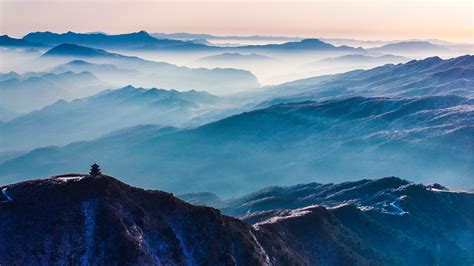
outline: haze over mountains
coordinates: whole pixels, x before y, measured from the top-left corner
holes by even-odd
[[[107,137],[88,142],[79,142],[60,148],[46,148],[37,150],[1,164],[3,175],[10,178],[46,176],[65,169],[77,170],[92,158],[102,158],[102,163],[112,174],[120,172],[128,182],[148,187],[161,187],[174,192],[186,192],[210,190],[220,194],[247,192],[252,188],[278,184],[288,184],[296,180],[308,181],[314,178],[321,181],[356,179],[368,176],[378,176],[386,173],[412,177],[425,182],[444,181],[449,184],[466,185],[471,184],[472,163],[474,146],[472,120],[473,100],[455,96],[431,96],[417,99],[355,98],[317,103],[303,103],[280,105],[235,116],[197,128],[161,135],[148,134],[138,139],[126,137],[133,132],[124,132],[118,143],[109,141]],[[179,163],[187,166],[183,168],[177,168],[176,161],[169,158],[180,158]],[[19,169],[20,164],[28,163],[29,168]],[[155,168],[160,168],[161,176],[156,176]],[[137,176],[140,170],[140,175],[131,181],[128,176]],[[364,159],[358,160],[362,154]]]
[[[110,85],[100,80],[90,72],[85,71],[77,72],[66,71],[57,74],[46,72],[32,72],[21,75],[14,72],[1,75],[0,86],[0,96],[2,99],[2,106],[7,109],[17,113],[27,113],[41,108],[62,99],[69,100],[79,97],[87,96],[96,93],[105,89],[110,88]]]
[[[191,91],[185,92],[171,91],[160,89],[145,89],[130,86],[119,89],[104,91],[98,94],[69,102],[59,101],[38,111],[30,113],[8,122],[0,126],[2,133],[3,150],[29,150],[40,147],[52,145],[64,145],[74,141],[92,139],[119,129],[144,124],[154,124],[172,126],[182,126],[189,122],[207,107],[218,102],[217,97],[204,92]],[[82,125],[79,129],[76,125]],[[41,134],[37,134],[38,130]]]
[[[183,92],[129,87],[104,92],[68,103],[61,101],[36,112],[22,116],[0,125],[5,142],[4,151],[28,150],[49,145],[67,145],[62,148],[42,148],[2,163],[3,176],[11,180],[23,177],[41,177],[68,169],[77,170],[92,158],[103,158],[101,163],[113,174],[119,174],[125,178],[136,176],[132,184],[149,187],[159,186],[174,192],[190,192],[184,184],[191,184],[194,191],[213,191],[219,194],[247,192],[256,187],[307,181],[324,176],[324,182],[363,178],[369,176],[397,175],[425,182],[441,181],[451,186],[463,186],[471,183],[474,144],[473,135],[473,56],[464,56],[447,60],[435,57],[396,65],[387,65],[364,71],[358,70],[342,74],[312,78],[266,88],[254,93],[222,98],[195,91]],[[74,61],[56,68],[74,67],[118,71],[118,67]],[[200,127],[175,130],[161,134],[161,127],[196,126]],[[124,127],[133,127],[109,136],[99,137]],[[204,124],[226,115],[239,114],[210,124]],[[166,178],[156,177],[155,172],[157,166]],[[177,168],[176,161],[169,158],[177,158],[186,168]],[[157,128],[135,126],[141,124],[157,124]],[[31,168],[18,168],[27,162]],[[68,143],[91,139],[87,142]],[[36,129],[45,134],[35,134]],[[363,153],[364,161],[358,160]]]
[[[394,54],[410,58],[421,58],[437,55],[445,57],[451,57],[474,52],[474,46],[436,41],[408,41],[380,42],[380,47],[371,47],[361,48],[356,41],[337,39],[306,39],[295,37],[237,36],[228,36],[196,35],[184,33],[172,34],[150,34],[144,31],[131,33],[111,35],[103,33],[81,33],[69,32],[65,33],[37,32],[28,34],[21,39],[17,39],[4,36],[5,40],[0,40],[0,47],[44,50],[63,44],[74,44],[87,47],[102,49],[110,52],[141,57],[153,61],[164,61],[177,65],[191,67],[233,67],[250,70],[263,85],[275,84],[308,77],[346,71],[358,68],[370,68],[385,63],[395,63],[404,62],[395,57],[384,57],[383,61],[371,59],[361,61],[355,60],[349,65],[327,62],[317,63],[324,59],[345,56],[353,54],[382,58],[383,55]],[[218,64],[196,63],[198,59],[210,56],[216,56],[223,53],[258,54],[279,60],[280,64],[272,65],[265,64],[266,59],[262,57],[260,61],[252,60],[239,64],[232,63],[232,59]],[[172,77],[168,77],[171,80],[160,82],[165,84],[159,87],[177,89],[183,85],[188,89],[212,90],[215,94],[229,92],[216,89],[210,80],[204,84],[200,83],[184,84],[171,81]],[[146,83],[121,83],[120,86],[130,85],[145,87],[156,87],[159,80],[155,78]],[[254,89],[256,84],[241,84],[240,89],[235,86],[230,91]],[[206,40],[217,40],[224,41],[227,40],[242,41],[228,46],[224,43],[210,43]],[[219,86],[225,88],[229,85],[222,82]],[[143,76],[137,80],[149,80]],[[35,65],[36,69],[42,65],[44,61],[39,65]],[[184,75],[189,79],[187,75],[180,72],[179,76]],[[30,68],[26,71],[38,71]],[[18,42],[17,46],[10,45]],[[164,74],[157,71],[160,76]]]
[[[341,74],[310,78],[287,83],[271,87],[262,93],[265,97],[274,98],[271,103],[310,100],[322,100],[337,97],[364,96],[409,97],[432,95],[455,95],[473,97],[474,56],[469,55],[444,60],[438,57],[432,57],[421,60],[413,60],[404,64],[388,64],[365,71],[357,70]]]
[[[234,265],[472,265],[474,261],[474,194],[463,191],[474,189],[474,58],[472,45],[434,40],[373,41],[367,40],[273,36],[244,36],[178,33],[165,34],[140,31],[121,34],[32,32],[19,39],[0,35],[0,264],[85,264]],[[95,161],[92,167],[89,174],[82,174]],[[146,189],[132,187],[120,181]]]
[[[330,181],[392,174],[423,181],[441,180],[456,186],[468,184],[472,170],[472,102],[474,82],[474,58],[468,55],[447,59],[436,57],[417,60],[386,54],[400,48],[406,53],[452,51],[441,44],[411,41],[367,49],[327,43],[318,39],[290,39],[284,43],[256,44],[231,47],[202,44],[195,46],[191,39],[158,39],[143,31],[120,35],[39,32],[29,34],[22,39],[3,37],[2,43],[16,43],[20,46],[35,45],[44,52],[27,66],[36,71],[8,72],[0,75],[0,90],[3,100],[1,114],[2,152],[24,154],[3,162],[3,175],[11,180],[20,177],[39,177],[83,165],[92,156],[101,156],[111,173],[126,177],[139,176],[132,184],[154,187],[159,185],[174,192],[184,192],[181,187],[195,173],[203,177],[194,189],[198,191],[212,189],[217,193],[228,194],[227,185],[236,185],[235,193],[269,185],[288,184],[293,180],[308,181],[317,176],[325,176]],[[400,64],[388,64],[367,70],[355,70],[340,74],[313,77],[257,89],[261,86],[254,74],[279,73],[273,69],[283,65],[296,69],[301,57],[327,67],[369,66],[393,62],[407,62]],[[234,67],[209,69],[184,67],[134,56],[135,51],[157,51],[159,56],[173,50],[169,55],[180,54],[179,48],[192,54],[194,66],[220,64]],[[157,181],[152,174],[157,165],[168,178]],[[203,91],[225,94],[242,90],[246,93],[218,97]],[[175,161],[168,158],[177,158],[189,167],[176,170]],[[20,163],[28,162],[34,170],[16,169]],[[135,167],[126,170],[130,156],[136,156]],[[419,169],[412,161],[422,162],[431,170]],[[365,154],[365,162],[356,162],[356,154]],[[145,132],[143,139],[127,138],[127,134],[140,135]],[[60,153],[63,160],[50,167]],[[61,147],[32,150],[56,144]],[[340,170],[336,173],[326,165],[332,165]],[[174,129],[161,135],[161,128]],[[121,151],[112,152],[120,141]],[[99,151],[94,146],[103,146]],[[286,72],[286,66],[279,71]]]
[[[183,89],[202,88],[206,88],[211,91],[218,90],[222,93],[229,93],[235,90],[239,90],[252,88],[256,88],[260,86],[254,75],[247,71],[231,69],[205,69],[201,68],[197,69],[182,67],[162,62],[157,62],[146,60],[136,57],[126,56],[114,53],[110,53],[100,49],[91,48],[73,44],[61,44],[46,52],[40,59],[41,63],[52,61],[56,64],[61,63],[65,63],[71,60],[81,59],[91,63],[102,64],[112,64],[119,68],[132,69],[140,72],[139,75],[133,75],[128,78],[138,86],[146,86],[152,84],[158,83],[165,88],[178,88]],[[142,83],[137,85],[137,81]]]

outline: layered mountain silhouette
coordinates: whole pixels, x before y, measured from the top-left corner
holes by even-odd
[[[365,52],[363,48],[355,48],[348,46],[335,46],[317,39],[306,39],[288,42],[281,44],[249,45],[245,45],[233,47],[223,47],[207,45],[200,42],[191,41],[194,39],[207,39],[208,36],[192,35],[199,38],[177,38],[176,36],[158,35],[151,35],[144,31],[139,32],[115,35],[111,35],[100,33],[79,33],[69,32],[60,34],[49,32],[34,32],[28,34],[21,40],[45,44],[52,46],[63,44],[75,44],[97,48],[108,49],[137,50],[168,51],[182,52],[191,51],[223,51],[227,50],[231,51],[246,50],[264,50],[278,52],[316,51]],[[295,40],[290,37],[285,40]]]
[[[13,48],[45,48],[48,46],[41,43],[31,42],[26,40],[13,38],[8,36],[9,35],[1,35],[0,38],[0,47]]]
[[[101,263],[158,264],[177,265],[181,264],[296,265],[355,265],[382,264],[386,265],[439,264],[471,265],[473,260],[474,194],[453,192],[438,186],[426,186],[413,184],[394,178],[361,181],[336,185],[323,185],[299,186],[285,189],[290,193],[305,194],[304,188],[317,192],[316,197],[325,193],[331,202],[340,204],[330,207],[313,205],[297,209],[276,209],[264,212],[253,212],[241,220],[223,215],[216,209],[188,204],[165,192],[131,187],[107,175],[69,174],[12,184],[1,188],[0,203],[0,263],[5,264],[58,264],[69,263],[76,264]],[[255,197],[266,195],[265,200],[276,194],[268,190],[255,193]],[[354,199],[355,204],[347,204],[347,199]]]
[[[85,71],[90,72],[102,79],[106,80],[111,81],[120,77],[121,76],[125,79],[131,79],[135,76],[141,74],[135,70],[118,68],[118,67],[112,64],[96,64],[92,63],[82,60],[74,60],[64,64],[56,66],[51,70],[54,73],[61,73],[69,71],[76,72],[83,72]]]
[[[27,34],[22,40],[36,42],[54,46],[62,44],[75,44],[97,48],[112,49],[137,49],[154,48],[158,49],[163,48],[183,45],[188,43],[179,40],[163,39],[157,39],[151,36],[146,31],[142,31],[138,32],[124,34],[111,35],[100,33],[81,33],[69,32],[61,34],[49,32],[36,32]]]
[[[54,47],[43,54],[43,57],[55,57],[53,56],[60,57],[62,56],[67,57],[104,57],[121,58],[119,57],[128,58],[125,56],[120,56],[122,55],[106,52],[105,50],[93,48],[88,47],[75,44],[64,43]]]
[[[20,150],[52,145],[63,145],[75,141],[92,139],[119,129],[144,124],[155,124],[171,126],[181,126],[192,120],[205,107],[215,103],[219,100],[216,96],[203,92],[194,91],[180,92],[172,90],[134,88],[136,87],[128,86],[123,88],[114,90],[107,90],[92,96],[67,102],[62,100],[40,110],[19,117],[1,125],[2,135],[2,145],[4,150]],[[37,134],[38,130],[41,134]]]
[[[401,56],[388,55],[376,56],[357,54],[349,54],[351,55],[346,55],[338,57],[332,58],[327,58],[314,63],[322,64],[320,63],[335,64],[347,65],[354,64],[374,64],[383,65],[391,63],[395,64],[399,63],[403,63],[409,61],[409,59]]]
[[[474,56],[470,55],[463,56],[444,60],[438,57],[432,57],[421,60],[413,60],[404,64],[389,64],[367,70],[356,70],[340,74],[316,77],[294,81],[271,87],[260,93],[270,100],[260,106],[289,102],[297,102],[307,100],[322,100],[336,98],[357,96],[384,97],[415,97],[429,95],[456,95],[468,97],[474,96]]]
[[[407,42],[402,42],[387,44],[380,47],[372,48],[366,50],[373,52],[388,54],[427,54],[425,53],[437,54],[444,53],[449,51],[449,49],[440,45],[434,44],[430,42],[426,41],[405,41]]]
[[[263,50],[279,52],[303,51],[312,52],[316,51],[327,52],[364,52],[364,48],[355,48],[348,46],[335,46],[331,44],[322,41],[318,39],[304,39],[300,41],[288,42],[281,44],[275,44],[255,45],[239,46],[235,48],[246,50]]]
[[[263,62],[261,63],[270,62],[275,62],[276,60],[270,57],[254,53],[249,54],[231,53],[223,53],[221,54],[213,55],[205,57],[202,58],[197,60],[196,63],[203,63],[207,64],[218,63],[245,63],[250,62],[256,63]]]
[[[125,180],[141,186],[154,187],[158,186],[177,193],[200,191],[213,191],[225,195],[248,192],[257,187],[307,181],[318,177],[321,182],[342,181],[352,178],[390,174],[409,177],[426,182],[443,182],[451,186],[458,187],[470,184],[470,178],[474,170],[472,165],[474,145],[472,121],[473,99],[456,96],[430,96],[410,99],[359,97],[321,102],[309,102],[279,105],[234,116],[196,128],[157,136],[150,134],[138,140],[125,137],[131,132],[124,132],[120,142],[112,142],[106,137],[87,142],[74,143],[61,148],[45,148],[36,150],[1,164],[2,174],[8,180],[44,176],[69,169],[78,170],[92,158],[103,158],[102,162],[112,174],[121,173]],[[12,120],[3,126],[20,125],[24,117]],[[25,131],[11,126],[12,138]],[[38,120],[33,114],[26,125]],[[161,177],[156,177],[156,169],[160,169]],[[29,168],[20,168],[27,163]],[[98,123],[105,118],[97,119]],[[71,130],[65,126],[63,130]],[[21,138],[25,142],[29,138]]]
[[[99,79],[91,73],[86,71],[74,73],[76,72],[67,71],[56,74],[52,73],[37,72],[32,72],[21,75],[14,72],[7,73],[0,76],[0,96],[2,99],[2,106],[17,113],[24,113],[33,111],[42,108],[55,102],[61,99],[71,100],[77,97],[82,97],[94,94],[109,87],[107,83]]]
[[[251,72],[243,70],[218,68],[214,69],[180,67],[172,64],[147,60],[138,57],[126,56],[115,53],[111,53],[104,50],[73,44],[61,44],[46,52],[37,63],[40,65],[53,63],[54,68],[59,64],[66,64],[76,60],[80,60],[95,64],[113,65],[121,69],[131,69],[137,72],[129,77],[121,75],[119,70],[116,74],[119,85],[123,86],[131,83],[136,86],[153,87],[157,86],[170,89],[205,89],[209,91],[216,91],[220,93],[229,93],[236,90],[243,90],[261,87],[256,78]],[[123,83],[124,78],[129,78],[128,83]]]

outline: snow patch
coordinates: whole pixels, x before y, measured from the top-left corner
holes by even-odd
[[[78,181],[82,180],[85,176],[70,176],[66,177],[58,177],[54,179],[59,180],[64,182],[73,181]]]
[[[13,200],[13,198],[9,195],[8,195],[7,191],[8,187],[5,187],[1,190],[3,195],[7,200],[7,202],[12,202]]]
[[[357,208],[362,211],[364,212],[374,210],[374,207],[370,206],[358,206]]]
[[[395,213],[393,214],[402,215],[407,214],[407,212],[402,209],[399,204],[401,199],[401,198],[398,199],[390,203],[390,206],[394,208],[395,209]]]
[[[450,190],[452,189],[447,190],[432,188],[428,188],[426,189],[433,192],[450,193],[469,193],[473,194],[473,192],[466,190]]]
[[[303,216],[312,212],[312,210],[311,209],[318,206],[319,205],[312,205],[306,207],[289,211],[287,215],[283,216],[275,216],[270,218],[266,220],[255,224],[256,227],[254,228],[258,229],[258,226],[261,224],[268,224],[277,222],[281,220],[290,219]]]
[[[262,256],[263,256],[264,260],[265,260],[263,265],[270,265],[270,259],[263,247],[258,240],[255,235],[250,229],[249,231],[250,235],[256,244],[258,249],[258,253]]]

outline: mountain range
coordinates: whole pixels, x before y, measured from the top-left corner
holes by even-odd
[[[407,99],[399,98],[370,98],[358,97],[320,102],[307,102],[278,105],[237,115],[195,128],[155,136],[151,133],[139,139],[126,138],[130,131],[123,132],[119,142],[109,141],[107,136],[92,141],[72,143],[61,148],[51,147],[38,149],[0,164],[5,181],[50,175],[67,169],[78,170],[92,158],[104,165],[112,174],[121,173],[124,179],[133,184],[148,187],[162,187],[175,193],[210,191],[225,195],[248,192],[253,188],[314,180],[322,182],[337,181],[388,174],[403,176],[425,182],[441,181],[451,186],[460,187],[471,183],[474,155],[473,101],[469,98],[451,96],[430,96]],[[26,131],[15,129],[12,125],[30,124],[38,119],[33,113],[30,120],[21,117],[4,124],[3,128],[10,127],[11,136],[22,140],[29,139],[18,137],[19,133]],[[90,114],[84,118],[84,126],[105,123]],[[62,109],[53,105],[51,110]],[[156,169],[160,169],[160,175],[156,176]],[[72,116],[68,115],[65,120],[70,121]],[[29,168],[20,168],[27,163]],[[68,131],[73,129],[62,127]]]
[[[394,64],[399,63],[403,63],[409,61],[409,59],[405,57],[399,56],[390,55],[374,56],[358,54],[349,54],[351,55],[346,55],[338,57],[332,58],[326,58],[314,63],[322,64],[320,63],[348,65],[353,64],[374,64],[383,65],[391,63]]]
[[[48,46],[46,45],[45,45],[41,43],[31,42],[26,40],[20,39],[12,38],[7,35],[1,35],[0,38],[0,47],[17,48],[44,48]]]
[[[241,50],[258,50],[280,52],[312,52],[316,51],[325,52],[358,52],[363,53],[365,49],[359,48],[355,48],[348,46],[335,46],[317,39],[304,39],[300,41],[287,42],[282,44],[275,44],[253,45],[249,45],[234,47],[234,49],[237,48]]]
[[[54,46],[67,43],[106,49],[158,49],[169,48],[179,46],[188,49],[194,46],[202,46],[197,44],[178,40],[166,39],[158,39],[151,36],[146,31],[141,31],[139,32],[115,35],[111,35],[100,33],[79,33],[69,32],[61,34],[49,32],[38,32],[30,33],[23,37],[23,40],[32,42],[36,42]]]
[[[388,54],[418,54],[423,53],[438,54],[447,52],[449,49],[440,45],[434,44],[430,42],[426,41],[406,41],[402,42],[387,44],[382,46],[368,49],[368,51],[372,52]]]
[[[216,209],[188,204],[165,192],[139,189],[127,185],[107,175],[68,174],[13,184],[1,188],[0,203],[0,263],[5,264],[55,264],[124,263],[128,264],[259,265],[446,265],[469,265],[473,263],[474,194],[449,191],[440,185],[428,186],[412,184],[398,178],[388,178],[335,185],[322,185],[315,197],[325,194],[329,201],[341,203],[332,207],[313,205],[295,209],[275,209],[268,211],[251,213],[241,220],[224,215]],[[306,186],[302,185],[286,189],[304,195]],[[271,201],[272,190],[258,192],[255,196],[267,194],[266,200]],[[314,184],[307,190],[313,190],[319,186]],[[355,204],[348,203],[347,199],[354,199]]]
[[[345,51],[358,51],[362,53],[363,49],[346,46],[337,47],[316,39],[308,39],[293,41],[281,44],[251,45],[232,47],[226,47],[210,46],[194,42],[174,39],[167,39],[155,38],[143,30],[139,32],[115,35],[109,35],[101,33],[94,33],[90,34],[69,32],[61,34],[49,32],[38,32],[30,33],[23,37],[24,41],[41,43],[54,46],[66,43],[105,49],[140,50],[194,51],[197,50],[203,51],[245,49],[284,51],[302,51],[306,50],[311,51],[317,50],[326,51],[344,50]]]
[[[25,113],[40,109],[61,99],[71,100],[77,97],[84,97],[96,93],[109,87],[109,84],[100,80],[91,73],[85,71],[76,73],[68,71],[59,73],[32,72],[21,75],[15,72],[11,72],[4,74],[0,74],[0,96],[2,99],[2,107],[17,113]]]
[[[249,54],[231,53],[223,53],[221,54],[213,55],[201,58],[196,61],[196,63],[241,63],[246,62],[244,63],[251,62],[257,63],[264,62],[275,62],[276,60],[270,57],[254,53]]]
[[[171,126],[181,126],[189,122],[204,108],[219,101],[217,97],[207,93],[194,91],[180,92],[173,90],[135,88],[130,85],[121,89],[107,90],[92,96],[75,100],[68,102],[61,100],[40,110],[24,115],[0,125],[2,133],[2,145],[3,151],[10,150],[23,150],[52,145],[64,145],[74,141],[92,139],[122,128],[135,126],[141,124],[155,124]],[[79,130],[77,125],[81,125]],[[37,134],[38,130],[41,134]]]
[[[158,85],[163,88],[187,90],[194,89],[205,89],[209,91],[216,91],[223,94],[232,92],[236,90],[243,90],[261,87],[256,78],[250,71],[225,68],[208,69],[200,68],[192,68],[177,66],[172,64],[147,60],[137,57],[111,53],[104,50],[73,44],[60,44],[43,54],[36,64],[41,65],[50,65],[54,68],[59,64],[66,64],[76,60],[81,60],[90,63],[99,64],[114,65],[118,68],[123,69],[131,69],[137,72],[129,78],[134,86],[154,87]],[[129,77],[124,75],[118,70],[116,74],[119,81]],[[119,84],[122,86],[130,84]]]
[[[21,39],[16,39],[5,35],[0,38],[0,46],[6,47],[33,48],[43,48],[67,43],[109,50],[134,51],[179,52],[207,52],[218,51],[237,52],[243,50],[251,52],[266,51],[279,53],[284,52],[318,52],[334,52],[345,53],[350,52],[364,54],[370,53],[381,54],[393,54],[407,56],[428,55],[459,55],[459,52],[466,53],[472,52],[472,45],[450,43],[437,40],[414,40],[383,42],[379,41],[371,42],[354,40],[322,38],[318,39],[305,39],[297,37],[267,36],[218,36],[207,34],[174,33],[170,34],[156,33],[150,34],[144,31],[121,34],[106,34],[101,32],[83,33],[70,32],[62,33],[45,32],[30,32]],[[210,40],[218,40],[241,41],[245,43],[258,43],[262,41],[270,42],[269,44],[260,44],[244,45],[237,43],[233,45],[214,45],[208,42]],[[372,48],[355,48],[364,43],[369,43]],[[286,42],[276,44],[271,42]]]
[[[474,97],[474,56],[468,55],[444,60],[438,57],[432,57],[421,60],[413,60],[403,64],[389,64],[366,70],[356,70],[340,74],[322,76],[294,81],[275,86],[271,86],[253,95],[258,102],[267,99],[266,105],[289,102],[298,102],[308,100],[324,100],[328,99],[359,96],[370,97],[413,97],[433,95],[457,95],[465,97]]]

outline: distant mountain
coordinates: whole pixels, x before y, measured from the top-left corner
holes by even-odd
[[[349,54],[351,55],[346,55],[334,58],[327,58],[319,61],[318,63],[344,64],[351,64],[355,63],[364,64],[383,64],[394,63],[394,64],[407,62],[409,59],[405,57],[391,55],[373,56],[357,54]]]
[[[129,86],[121,89],[105,91],[90,97],[79,99],[69,102],[59,101],[38,111],[21,116],[0,126],[2,133],[2,150],[22,150],[51,145],[63,145],[74,141],[92,139],[119,129],[144,124],[154,124],[176,126],[180,126],[190,121],[202,111],[205,107],[218,101],[217,97],[204,92],[191,91],[181,92],[170,90],[136,88]],[[43,134],[36,134],[39,130]],[[76,125],[81,125],[80,129]]]
[[[393,64],[404,63],[410,61],[410,59],[402,56],[386,55],[377,56],[366,54],[348,54],[340,56],[331,57],[320,59],[307,63],[302,66],[304,69],[316,71],[321,71],[325,73],[339,73],[343,72],[352,71],[356,69],[370,69],[379,66],[387,64]]]
[[[408,54],[418,54],[416,53],[423,54],[430,53],[434,55],[438,53],[448,52],[448,49],[440,45],[433,44],[429,42],[425,41],[408,41],[404,42],[394,43],[389,44],[379,47],[367,49],[368,51],[386,54],[399,54],[403,55]]]
[[[76,60],[86,61],[90,63],[105,65],[112,65],[122,69],[130,69],[136,72],[125,75],[120,71],[115,71],[114,76],[109,82],[118,81],[118,85],[131,84],[138,86],[152,87],[157,86],[170,89],[179,89],[183,90],[196,89],[211,91],[223,94],[237,91],[241,91],[261,87],[254,75],[248,71],[233,69],[223,69],[219,68],[215,69],[193,68],[182,67],[167,63],[150,61],[138,57],[126,56],[98,49],[72,44],[61,44],[46,52],[37,63],[40,66],[49,65],[54,68],[59,64],[64,64]],[[79,62],[75,62],[76,66]]]
[[[203,34],[181,33],[151,33],[152,36],[159,39],[165,38],[181,40],[205,39],[208,40],[232,40],[255,41],[260,41],[264,40],[273,41],[298,41],[302,39],[298,37],[276,36],[262,36],[258,35],[250,36],[224,35],[226,36],[220,35]]]
[[[128,181],[138,185],[150,187],[162,187],[175,193],[211,191],[224,195],[231,195],[248,192],[258,187],[316,180],[320,182],[337,182],[369,176],[392,175],[402,176],[418,182],[442,182],[453,187],[461,187],[470,184],[474,169],[471,163],[474,159],[473,118],[474,103],[472,99],[455,96],[428,96],[410,99],[394,98],[367,98],[359,97],[321,102],[310,102],[279,105],[234,116],[196,128],[155,137],[151,135],[138,141],[128,140],[125,133],[122,142],[109,142],[106,137],[87,142],[76,143],[60,148],[50,148],[38,149],[0,165],[3,177],[12,180],[49,175],[69,169],[77,171],[91,160],[97,160],[113,174],[120,173]],[[53,106],[38,113],[18,118],[5,124],[4,135],[15,139],[5,139],[4,149],[13,147],[8,145],[28,145],[32,137],[36,140],[47,138],[57,141],[59,134],[69,138],[78,132],[74,125],[78,124],[73,115],[58,106]],[[96,125],[111,129],[104,113],[109,110],[105,101],[101,101],[100,112],[72,103],[66,106],[81,106],[80,110],[86,109],[81,124],[87,134],[98,133]],[[34,121],[49,121],[39,114],[49,114],[57,120],[58,115],[68,123],[61,125],[61,132],[47,124]],[[115,107],[110,110],[122,122],[121,109],[130,113],[124,105],[111,101]],[[30,130],[18,126],[26,125],[46,133],[36,136],[22,136]],[[140,117],[144,110],[138,107],[139,113],[132,113],[129,117]],[[44,130],[52,130],[54,138]],[[156,169],[160,169],[160,177],[156,176]],[[29,168],[21,168],[22,164],[28,164]]]
[[[27,40],[12,38],[7,35],[1,35],[0,38],[0,47],[15,48],[44,48],[48,46],[40,43],[27,41]]]
[[[50,72],[55,73],[61,73],[70,71],[78,73],[86,71],[92,73],[100,79],[119,87],[121,86],[125,86],[129,84],[140,84],[144,78],[144,74],[136,70],[120,68],[112,64],[98,64],[92,63],[82,60],[74,60],[64,64],[58,65],[49,70]]]
[[[249,54],[233,53],[223,53],[221,54],[213,55],[201,58],[196,61],[198,63],[223,63],[227,62],[231,63],[250,62],[274,62],[277,60],[273,58],[268,56],[261,55],[254,53]]]
[[[20,79],[21,77],[22,76],[14,71],[11,71],[7,73],[0,73],[0,81],[3,81],[11,79]]]
[[[288,51],[321,51],[332,52],[336,51],[345,52],[364,52],[364,49],[360,48],[355,48],[347,46],[335,46],[317,39],[304,39],[304,40],[292,42],[288,42],[281,44],[252,45],[242,46],[236,48],[247,50],[258,50],[281,51],[281,52]]]
[[[328,200],[342,203],[331,207],[312,206],[291,210],[287,209],[253,213],[241,220],[223,215],[216,209],[188,204],[165,192],[139,189],[127,185],[107,175],[67,174],[39,180],[32,180],[1,187],[0,202],[0,264],[30,264],[34,262],[44,264],[110,263],[184,265],[193,264],[216,265],[397,265],[471,265],[474,261],[473,251],[474,233],[474,194],[439,190],[393,178],[336,185],[319,185],[326,188],[317,189],[315,197],[327,195]],[[274,194],[270,189],[260,201],[271,201]],[[347,203],[344,199],[362,199],[363,205]]]
[[[371,69],[351,71],[346,73],[334,75],[304,79],[286,83],[276,86],[269,87],[265,90],[261,90],[252,97],[259,100],[267,98],[267,102],[259,105],[259,107],[269,106],[274,104],[310,100],[323,100],[335,98],[359,96],[372,97],[413,97],[429,95],[457,95],[465,97],[474,97],[474,56],[470,55],[463,56],[444,60],[438,57],[432,57],[421,60],[413,60],[403,64],[389,64]]]
[[[18,116],[19,116],[19,114],[10,110],[7,109],[1,106],[0,107],[0,122],[3,123],[8,121]]]
[[[65,72],[56,74],[48,73],[27,73],[22,75],[12,72],[1,75],[0,88],[0,95],[4,101],[2,106],[17,113],[23,113],[32,111],[44,107],[61,99],[70,100],[78,97],[82,97],[96,93],[107,88],[108,84],[98,79],[89,72],[79,72],[81,73]]]
[[[87,47],[82,46],[75,44],[71,44],[65,43],[54,47],[43,54],[43,57],[122,57],[118,54],[109,53],[103,50]]]
[[[61,34],[49,32],[38,32],[30,33],[23,37],[23,40],[42,43],[54,46],[68,43],[97,48],[114,49],[131,49],[154,48],[161,48],[169,46],[182,45],[182,41],[166,39],[159,40],[151,36],[146,31],[139,31],[141,32],[113,35],[109,35],[101,33],[79,33],[69,32]]]
[[[199,67],[203,67],[212,68],[217,67],[241,69],[245,69],[250,71],[253,73],[258,73],[264,69],[268,68],[274,66],[282,62],[272,57],[258,54],[254,53],[221,53],[223,54],[218,54],[204,57],[192,62],[192,66]]]
[[[124,69],[119,68],[114,65],[110,64],[98,64],[90,63],[86,61],[82,60],[74,60],[69,62],[55,67],[51,71],[55,73],[60,73],[69,71],[78,72],[85,72],[83,71],[91,72],[98,76],[102,76],[103,75],[108,77],[112,79],[117,77],[120,75],[135,75],[139,73],[136,70]]]
[[[212,35],[202,34],[153,34],[153,36],[144,31],[139,32],[115,35],[109,35],[101,33],[79,33],[69,32],[61,34],[49,32],[36,32],[27,34],[22,40],[32,42],[42,43],[53,46],[64,44],[73,44],[95,48],[122,50],[145,50],[178,52],[201,51],[224,51],[235,52],[244,50],[250,52],[263,50],[277,52],[301,52],[305,51],[312,52],[318,51],[323,52],[364,52],[363,48],[355,48],[348,46],[335,46],[317,39],[306,39],[282,37],[248,36],[243,37],[235,36],[217,37]],[[217,39],[244,40],[250,40],[287,41],[286,43],[280,44],[252,45],[246,45],[234,47],[221,47],[209,45],[205,42],[197,42],[192,40],[200,39],[202,40]]]

